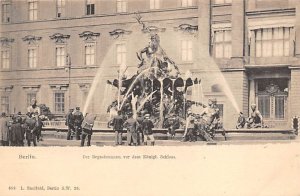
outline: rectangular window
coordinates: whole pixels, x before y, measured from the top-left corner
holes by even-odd
[[[10,21],[10,4],[2,4],[2,22],[5,23],[9,23]]]
[[[284,96],[275,96],[275,118],[278,119],[284,119]]]
[[[270,97],[268,96],[258,96],[258,109],[261,113],[264,119],[265,118],[267,119],[270,118]]]
[[[62,92],[58,92],[54,93],[55,100],[53,101],[55,101],[54,106],[55,104],[55,113],[64,113],[65,109],[65,94]]]
[[[126,60],[127,52],[126,45],[124,44],[117,44],[116,47],[116,51],[117,65],[126,65]]]
[[[85,46],[85,65],[95,65],[95,44],[89,44]]]
[[[215,2],[214,0],[215,4],[221,4],[232,3],[232,0],[215,0]]]
[[[150,0],[150,9],[159,9],[160,7],[160,0]]]
[[[9,114],[9,97],[7,96],[1,96],[1,112],[6,112],[4,113]]]
[[[27,93],[27,107],[31,105],[31,101],[34,99],[36,99],[36,93]]]
[[[214,54],[215,58],[230,58],[231,56],[231,48],[232,50],[231,41],[231,31],[229,30],[222,30],[218,31],[215,31],[214,36]]]
[[[57,46],[56,49],[56,66],[58,67],[62,67],[66,66],[66,55],[65,46]]]
[[[193,6],[193,0],[181,0],[181,5],[182,7],[186,7]]]
[[[57,16],[59,18],[64,16],[65,14],[65,0],[56,0],[56,4]]]
[[[8,50],[4,50],[2,51],[1,52],[1,69],[9,69],[10,67],[10,51]]]
[[[127,0],[117,0],[117,11],[118,13],[127,12]]]
[[[182,40],[181,43],[181,60],[184,61],[192,61],[193,59],[193,45],[192,40]]]
[[[29,0],[28,2],[28,6],[29,20],[32,21],[37,20],[38,8],[38,1],[36,0]]]
[[[36,68],[37,66],[37,49],[35,48],[29,48],[28,51],[28,67],[31,68]]]
[[[86,3],[86,15],[94,15],[95,13],[95,4],[93,0],[87,0]]]
[[[290,32],[291,28],[289,27],[279,27],[277,28],[269,28],[259,29],[255,30],[255,45],[256,57],[268,57],[285,56],[289,56],[290,50],[289,46],[290,44]]]
[[[221,118],[223,118],[224,109],[223,104],[218,104],[216,105],[219,110],[220,119]]]

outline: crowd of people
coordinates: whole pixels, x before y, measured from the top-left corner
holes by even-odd
[[[91,146],[91,137],[93,133],[92,129],[94,125],[94,122],[96,118],[96,116],[88,113],[86,113],[84,117],[83,114],[80,110],[80,107],[76,107],[75,112],[74,109],[70,109],[66,116],[66,119],[65,124],[68,128],[67,136],[67,140],[72,140],[74,136],[76,140],[81,140],[80,146],[84,146],[86,138],[87,138],[87,146]]]
[[[147,143],[148,139],[153,147],[155,143],[154,135],[153,137],[153,131],[154,125],[150,118],[150,114],[146,114],[138,113],[138,117],[136,118],[133,117],[133,113],[129,112],[127,115],[127,119],[126,121],[124,116],[123,116],[121,111],[118,111],[118,113],[113,119],[111,122],[113,129],[115,132],[115,145],[122,145],[122,135],[124,128],[127,130],[127,145],[131,145],[135,146],[143,144],[145,145],[149,144]]]
[[[37,104],[37,100],[33,99],[31,105],[27,109],[26,115],[23,115],[19,112],[11,116],[7,116],[4,112],[1,114],[0,121],[0,127],[1,129],[0,134],[1,146],[24,146],[24,140],[26,140],[27,145],[30,146],[33,144],[33,146],[37,146],[37,142],[42,141],[42,135],[41,133],[43,125],[42,118],[40,114],[40,109]]]

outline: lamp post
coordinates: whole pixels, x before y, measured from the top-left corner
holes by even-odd
[[[68,83],[69,87],[68,100],[68,106],[70,110],[71,106],[71,58],[69,53],[67,53],[66,58],[66,64],[68,67]]]

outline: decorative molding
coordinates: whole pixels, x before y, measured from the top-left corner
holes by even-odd
[[[69,85],[70,84],[49,84],[51,89],[53,90],[62,91],[66,91],[68,89]]]
[[[25,85],[21,87],[27,92],[38,92],[40,88],[41,85]]]
[[[109,31],[110,37],[111,35],[114,39],[118,39],[119,37],[124,35],[128,35],[132,33],[132,31],[128,31],[123,29],[116,29],[114,30],[110,32]]]
[[[0,92],[12,92],[13,86],[14,85],[10,85],[6,86],[0,86]]]
[[[22,38],[22,40],[26,42],[30,45],[33,44],[37,44],[35,43],[43,38],[41,37],[30,35],[28,35]]]
[[[55,40],[55,43],[66,43],[66,40],[70,38],[70,35],[65,35],[60,33],[56,33],[51,36],[50,37],[49,35],[50,39]]]
[[[271,84],[267,86],[265,91],[273,96],[275,93],[279,93],[280,91],[279,87],[278,86],[271,83]]]
[[[198,26],[196,25],[185,24],[181,24],[177,27],[174,27],[175,32],[176,31],[180,31],[185,32],[192,34],[198,31]]]
[[[91,84],[89,83],[80,83],[82,84],[78,84],[79,88],[84,92],[88,92],[90,90]]]
[[[85,31],[81,33],[80,32],[79,37],[84,39],[84,41],[96,41],[96,39],[99,35],[100,37],[100,33],[96,33],[89,31]]]
[[[150,26],[143,28],[141,31],[144,33],[148,33],[153,34],[151,33],[165,32],[166,30],[166,28],[161,28],[154,26]]]
[[[0,38],[1,46],[10,46],[11,43],[15,41],[14,40],[13,38],[2,37]]]

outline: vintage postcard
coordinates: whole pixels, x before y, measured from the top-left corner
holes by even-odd
[[[300,1],[296,0],[1,0],[0,54],[0,83],[1,113],[0,122],[1,162],[0,195],[182,195],[300,195],[300,141],[298,135],[300,115],[300,8]]]

